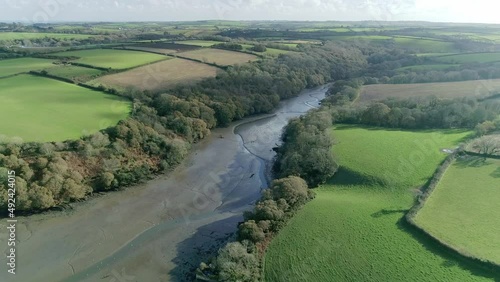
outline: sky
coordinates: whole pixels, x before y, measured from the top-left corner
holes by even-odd
[[[496,0],[478,0],[472,1],[450,0],[0,0],[0,21],[7,22],[19,21],[32,23],[49,22],[75,21],[185,21],[214,19],[219,20],[271,20],[348,21],[370,20],[377,21],[424,21],[447,22],[486,23],[500,23],[500,17],[498,13],[500,6],[500,2]]]

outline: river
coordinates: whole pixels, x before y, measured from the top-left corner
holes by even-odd
[[[268,184],[270,164],[275,154],[272,148],[278,144],[282,130],[289,120],[319,106],[319,101],[324,98],[328,85],[306,90],[297,97],[282,101],[276,111],[270,115],[249,118],[235,123],[231,127],[213,130],[211,136],[195,145],[189,157],[173,171],[141,185],[116,192],[111,192],[82,203],[75,204],[73,209],[60,212],[53,212],[18,218],[17,233],[17,274],[7,276],[6,263],[1,264],[0,281],[30,282],[85,281],[108,281],[112,282],[139,281],[189,281],[192,276],[192,269],[210,256],[236,231],[237,223],[242,220],[242,212],[250,209]],[[5,226],[0,226],[0,242],[6,242],[7,235]]]

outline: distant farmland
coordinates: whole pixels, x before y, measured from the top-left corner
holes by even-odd
[[[183,44],[196,46],[203,47],[210,47],[216,44],[224,43],[219,41],[200,40],[187,40],[185,41],[177,41],[174,43]]]
[[[500,92],[500,79],[496,79],[492,80],[480,80],[456,82],[428,83],[412,84],[377,84],[364,86],[361,92],[359,102],[364,102],[383,99],[393,97],[402,97],[402,98],[434,95],[438,97],[450,98],[459,97],[483,97],[496,92]]]
[[[132,87],[143,90],[157,90],[171,87],[180,84],[188,84],[197,82],[208,77],[215,77],[217,73],[217,68],[204,64],[178,58],[172,59],[133,69],[120,73],[104,76],[90,82],[92,84],[97,85],[102,84],[108,86],[122,88]]]
[[[224,66],[245,63],[259,59],[258,57],[250,54],[243,53],[217,49],[205,48],[200,50],[185,52],[178,55],[180,56],[198,60],[209,63],[214,63],[218,65]]]
[[[396,71],[430,71],[435,70],[435,71],[451,69],[458,67],[460,65],[454,64],[428,64],[424,65],[415,65],[403,67],[396,69]]]
[[[26,142],[33,141],[45,142],[50,141],[62,141],[70,139],[77,139],[84,135],[94,133],[100,130],[116,124],[120,120],[126,118],[130,110],[130,102],[117,96],[107,95],[101,92],[91,90],[71,84],[51,79],[28,75],[20,75],[10,78],[0,79],[0,118],[1,122],[0,127],[0,142],[17,137]]]
[[[449,167],[445,174],[422,208],[415,217],[416,223],[434,236],[458,250],[466,254],[485,260],[491,261],[500,264],[500,210],[500,160],[477,157],[465,157],[456,161],[453,165]]]
[[[441,62],[452,63],[462,63],[460,64],[468,63],[473,63],[475,62],[480,63],[495,62],[500,61],[500,53],[472,53],[468,54],[462,54],[450,55],[438,57],[435,59]]]
[[[20,73],[27,72],[34,70],[39,70],[50,67],[54,67],[53,60],[46,59],[32,58],[21,58],[17,59],[12,59],[0,60],[0,77],[2,77]]]
[[[38,39],[48,37],[58,39],[83,39],[95,36],[94,35],[74,34],[52,33],[40,33],[18,32],[0,32],[0,41],[3,40],[21,40],[25,39],[29,40],[34,39]]]
[[[395,43],[400,47],[407,49],[418,51],[420,53],[447,53],[456,51],[454,43],[430,38],[426,38],[405,36],[398,36],[394,38]]]
[[[92,50],[70,51],[52,54],[51,55],[63,57],[78,57],[75,62],[87,65],[103,68],[122,69],[126,69],[146,64],[165,59],[165,56],[143,52],[111,49],[90,49]]]
[[[178,44],[161,42],[156,42],[154,43],[143,43],[131,45],[124,47],[127,49],[134,50],[138,50],[154,52],[166,54],[170,54],[178,52],[189,51],[200,49],[200,47],[191,45]]]

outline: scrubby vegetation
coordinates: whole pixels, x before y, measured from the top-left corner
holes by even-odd
[[[307,183],[302,179],[295,176],[274,180],[269,188],[265,190],[262,197],[256,204],[255,209],[251,212],[246,212],[244,216],[245,221],[239,225],[237,235],[237,241],[229,243],[219,250],[217,257],[213,259],[211,263],[202,263],[197,271],[198,277],[203,277],[220,281],[238,281],[247,282],[260,280],[263,253],[270,240],[303,205],[314,197],[314,193],[308,189]]]
[[[292,175],[296,175],[304,178],[311,187],[315,187],[323,183],[334,175],[338,167],[330,148],[333,144],[333,140],[329,132],[332,122],[331,115],[326,111],[315,111],[305,116],[290,121],[285,129],[282,137],[283,145],[276,149],[277,153],[277,157],[274,165],[274,169],[278,176]]]

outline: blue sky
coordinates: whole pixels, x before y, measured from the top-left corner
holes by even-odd
[[[341,21],[356,20],[373,20],[377,21],[392,20],[415,20],[453,22],[469,22],[500,23],[500,18],[497,14],[500,7],[500,2],[489,0],[463,1],[441,0],[85,0],[0,0],[0,21],[52,22],[61,21],[181,21],[214,19],[225,20],[333,20]]]

